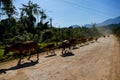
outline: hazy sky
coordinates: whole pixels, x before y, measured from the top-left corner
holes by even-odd
[[[59,26],[63,27],[67,27],[71,25],[76,25],[74,24],[82,25],[92,23],[99,23],[107,19],[112,18],[119,16],[120,16],[120,0],[31,0],[33,3],[37,3],[41,8],[45,9],[48,16],[48,17],[53,19],[53,25],[57,26],[55,27]],[[25,4],[30,0],[15,0],[14,1],[14,3],[17,9],[19,9],[20,8],[22,3]]]

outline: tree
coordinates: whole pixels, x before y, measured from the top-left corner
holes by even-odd
[[[43,23],[43,19],[44,21],[47,17],[47,15],[46,15],[44,10],[43,9],[39,11],[40,15],[41,15],[40,20],[41,23]]]
[[[22,3],[23,8],[20,8],[21,12],[21,22],[25,25],[23,26],[27,26],[28,30],[27,31],[32,33],[36,33],[34,31],[34,25],[36,21],[35,15],[38,15],[39,13],[39,8],[40,8],[37,4],[33,4],[30,0],[27,5],[23,4]]]
[[[99,36],[100,36],[100,34],[97,28],[96,29],[96,24],[94,22],[92,29],[91,27],[92,32],[92,36],[96,37]]]
[[[15,12],[16,9],[14,5],[13,4],[13,0],[6,0],[8,1],[4,0],[0,0],[0,7],[2,8],[0,8],[3,12],[4,14],[5,12],[5,16],[6,14],[9,20],[9,26],[10,24],[10,19],[15,13],[16,15],[16,10]]]
[[[116,24],[112,25],[112,30],[113,34],[114,34],[118,37],[120,38],[120,23],[118,24]]]

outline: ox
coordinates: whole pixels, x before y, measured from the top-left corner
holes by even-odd
[[[47,50],[47,55],[49,55],[48,52],[52,53],[51,54],[51,56],[53,52],[53,55],[56,55],[54,50],[55,46],[55,44],[49,44],[45,46],[44,49]]]
[[[20,56],[20,61],[19,59],[18,64],[22,63],[21,62],[22,57],[24,54],[24,53],[28,52],[33,52],[37,53],[37,60],[39,60],[39,56],[38,51],[37,43],[33,41],[25,41],[27,42],[12,44],[14,45],[6,45],[5,48],[4,52],[4,56],[8,54],[10,52],[15,52],[19,54]],[[29,60],[32,54],[33,53],[29,53],[31,54],[29,55],[28,60]]]
[[[98,38],[95,38],[96,43],[98,40]]]
[[[59,46],[59,48],[62,48],[62,54],[66,53],[66,48],[70,48],[69,49],[71,52],[71,47],[72,45],[69,40],[64,40],[64,42],[63,40]]]
[[[93,41],[93,37],[91,37],[87,39],[89,40],[87,41],[92,42]]]
[[[66,40],[62,41],[60,45],[59,44],[59,48],[62,48],[62,54],[66,53],[67,49],[66,51],[66,48],[69,48],[70,53],[71,51],[71,47],[76,48],[76,45],[80,43],[79,40],[78,40],[74,38],[73,38],[69,40]]]
[[[86,44],[87,40],[86,38],[82,38],[77,40],[80,42],[78,43],[82,44],[80,43]]]
[[[77,39],[73,38],[69,40],[70,45],[74,48],[75,48],[77,43]]]

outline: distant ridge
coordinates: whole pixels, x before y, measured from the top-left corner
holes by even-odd
[[[71,28],[69,27],[73,28],[77,28],[81,26],[78,25],[72,25],[70,26],[68,27]]]
[[[112,24],[119,24],[120,22],[120,16],[119,16],[115,18],[108,19],[100,23],[96,24],[97,27],[102,26],[106,26]],[[83,26],[89,27],[92,27],[92,24],[87,24]]]
[[[104,21],[104,22],[97,24],[97,26],[101,26],[113,24],[119,24],[120,22],[120,16],[117,16],[119,17],[109,19]]]

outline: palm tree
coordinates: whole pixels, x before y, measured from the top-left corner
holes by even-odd
[[[5,1],[6,0],[0,0],[0,4],[1,10],[3,10],[6,14],[8,17],[9,18],[14,14],[16,13],[15,10],[16,9],[14,5],[13,4],[13,0],[9,0]]]
[[[40,15],[41,15],[40,20],[41,23],[43,23],[43,19],[44,21],[47,17],[47,15],[46,15],[44,10],[43,9],[39,11]]]
[[[3,11],[3,14],[6,14],[8,18],[8,23],[10,27],[10,19],[15,13],[16,15],[16,10],[15,12],[16,9],[14,5],[13,4],[13,0],[6,0],[8,1],[4,0],[0,0],[0,6],[1,12]],[[2,13],[0,13],[1,15]]]
[[[34,25],[36,21],[35,15],[38,15],[39,13],[39,8],[40,8],[37,4],[33,4],[30,0],[29,1],[27,5],[23,4],[22,3],[23,8],[20,8],[21,12],[21,20],[24,21],[22,20],[26,15],[26,20],[24,20],[25,22],[24,23],[28,24],[27,25],[27,27],[29,27],[30,32],[33,32],[34,26]],[[23,23],[24,22],[22,22],[22,23]]]

